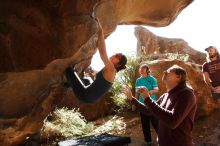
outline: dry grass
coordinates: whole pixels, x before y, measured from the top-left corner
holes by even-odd
[[[85,136],[101,134],[102,133],[106,133],[118,135],[122,134],[125,132],[126,126],[125,121],[124,123],[123,118],[115,116],[103,124],[96,127],[96,123],[91,122],[87,122],[84,117],[80,114],[78,110],[74,109],[70,110],[66,108],[62,108],[60,109],[56,109],[50,116],[50,118],[47,118],[44,122],[44,127],[43,125],[41,136],[42,134],[43,139],[65,139],[69,138],[73,139]]]

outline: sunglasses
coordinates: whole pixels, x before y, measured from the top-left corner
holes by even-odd
[[[177,74],[173,71],[169,71],[165,70],[164,72],[163,70],[163,73],[165,76],[170,73],[172,73],[170,72]]]

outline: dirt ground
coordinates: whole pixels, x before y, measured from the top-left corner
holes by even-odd
[[[192,133],[193,135],[193,140],[194,146],[220,146],[220,136],[219,138],[220,132],[220,109],[212,113],[210,116],[202,118],[194,122],[194,128]],[[131,137],[131,143],[128,145],[131,146],[145,146],[143,138],[142,130],[139,117],[137,113],[133,112],[131,113],[129,113],[123,114],[124,119],[127,124],[126,135]],[[156,134],[154,130],[152,128],[153,142],[154,143],[152,146],[157,145],[156,142]]]
[[[192,132],[193,140],[193,146],[220,146],[220,109],[219,109],[215,111],[210,115],[211,116],[201,118],[194,122],[194,127]],[[126,122],[127,128],[126,126],[126,131],[125,136],[129,136],[131,138],[131,142],[128,146],[147,146],[144,141],[144,138],[142,133],[142,129],[140,121],[139,114],[136,110],[135,112],[128,112],[121,114],[117,115],[124,118],[124,122]],[[110,116],[104,117],[99,119],[95,122],[100,124],[104,123],[113,117],[114,115]],[[151,129],[153,144],[150,146],[157,146],[156,138],[157,138],[156,132],[155,132],[153,128]]]

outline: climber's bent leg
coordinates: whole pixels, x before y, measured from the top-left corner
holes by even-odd
[[[78,76],[76,72],[74,72],[72,68],[67,68],[66,71],[66,77],[72,88],[75,94],[80,101],[87,103],[93,103],[100,99],[111,87],[112,85],[112,83],[111,83],[106,80],[105,79],[102,73],[102,69],[101,71],[97,73],[96,78],[92,84],[86,87],[85,86],[82,82]]]
[[[76,72],[72,69],[74,68],[68,67],[65,72],[65,75],[68,83],[72,88],[75,94],[79,100],[81,100],[80,97],[83,97],[85,92],[86,88],[83,83],[80,79]]]

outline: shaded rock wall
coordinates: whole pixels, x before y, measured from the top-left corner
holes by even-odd
[[[157,0],[153,1],[145,0],[140,0],[136,1],[130,0],[74,0],[70,1],[60,0],[40,0],[36,1],[30,0],[24,0],[20,1],[14,0],[0,0],[0,95],[0,145],[17,145],[23,141],[25,137],[38,131],[41,126],[46,115],[50,112],[60,103],[65,103],[59,106],[65,106],[66,102],[61,102],[61,100],[67,100],[65,95],[67,91],[63,84],[64,77],[63,76],[65,68],[71,64],[77,63],[80,69],[79,73],[89,65],[91,60],[92,55],[96,52],[97,31],[97,25],[93,17],[94,15],[99,18],[104,30],[106,36],[111,34],[115,29],[118,24],[139,24],[157,26],[164,26],[171,23],[181,11],[185,7],[193,1],[191,0]],[[99,111],[98,106],[93,106],[90,110]],[[102,101],[102,108],[108,103]],[[88,106],[83,106],[82,110],[88,108]],[[70,96],[74,97],[73,91]],[[78,102],[73,98],[74,103]]]
[[[163,26],[167,25],[173,21],[183,8],[187,6],[192,0],[167,0],[169,1],[158,0],[153,1],[143,0],[135,1],[131,0],[104,0],[99,2],[98,0],[75,0],[71,1],[57,0],[34,1],[26,0],[19,1],[13,0],[1,0],[0,11],[0,27],[1,61],[1,65],[0,72],[17,71],[24,71],[32,69],[41,69],[43,68],[54,59],[66,58],[71,56],[80,49],[81,46],[93,36],[96,31],[96,25],[91,15],[96,15],[100,20],[103,25],[104,31],[106,35],[112,33],[118,24],[139,24],[157,26]],[[86,48],[87,51],[90,48]]]
[[[12,0],[7,1],[5,0],[1,0],[0,11],[0,19],[1,29],[0,36],[1,48],[0,52],[1,56],[1,67],[0,72],[5,72],[14,71],[12,72],[25,71],[35,69],[43,69],[47,64],[56,59],[66,58],[71,56],[87,41],[96,31],[96,25],[94,21],[90,16],[97,1],[92,0],[90,1],[86,0],[78,1],[62,1],[56,0],[36,1],[24,0],[20,1]]]

